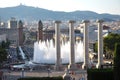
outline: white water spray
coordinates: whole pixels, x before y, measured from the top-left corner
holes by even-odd
[[[33,62],[40,63],[55,63],[56,61],[56,50],[52,40],[48,41],[46,41],[40,42],[42,41],[36,42],[34,44],[34,51]],[[62,43],[61,46],[61,62],[64,63],[69,63],[69,59],[70,49],[70,42],[69,41],[65,43]],[[84,57],[83,54],[83,44],[80,40],[80,42],[76,42],[75,47],[75,62],[83,62]]]

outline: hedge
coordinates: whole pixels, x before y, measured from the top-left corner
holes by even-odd
[[[88,76],[88,80],[114,80],[113,71],[112,69],[88,69],[87,72]]]
[[[114,58],[114,80],[120,80],[120,43],[116,43],[115,45]]]
[[[30,77],[20,78],[17,80],[62,80],[64,79],[60,76],[61,77]]]

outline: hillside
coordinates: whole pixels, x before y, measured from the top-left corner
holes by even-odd
[[[94,20],[99,19],[104,19],[108,21],[120,20],[120,15],[104,14],[100,14],[90,11],[81,11],[67,12],[53,11],[45,9],[33,7],[22,5],[18,5],[20,6],[10,7],[4,8],[0,8],[0,18],[4,20],[7,20],[11,18],[12,17],[14,17],[18,19],[26,20],[30,21],[28,20],[40,20],[38,19],[45,20],[71,20],[69,19],[76,20],[80,20],[89,19],[87,20],[92,19]]]

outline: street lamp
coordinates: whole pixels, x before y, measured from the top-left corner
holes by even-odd
[[[22,68],[22,72],[21,76],[23,79],[24,75],[24,68]]]
[[[48,77],[50,77],[50,73],[51,71],[49,67],[47,71],[48,71]]]

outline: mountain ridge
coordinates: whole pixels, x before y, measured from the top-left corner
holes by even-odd
[[[79,10],[70,12],[58,11],[54,11],[41,8],[28,6],[22,5],[17,5],[19,6],[12,7],[0,8],[0,17],[2,17],[2,19],[7,20],[8,20],[12,17],[14,17],[18,19],[26,20],[30,21],[31,20],[40,20],[38,19],[45,20],[83,20],[87,19],[89,20],[94,19],[92,20],[100,19],[104,19],[112,21],[116,20],[120,20],[120,15],[114,15],[106,13],[102,14],[99,14],[95,12],[91,11],[81,11]]]

